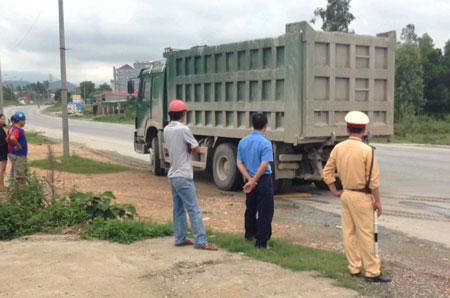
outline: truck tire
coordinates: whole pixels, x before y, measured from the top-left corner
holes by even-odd
[[[329,188],[327,184],[322,180],[318,181],[313,181],[313,182],[318,189],[323,190],[329,190]],[[342,189],[342,184],[339,178],[336,178],[336,180],[335,184],[337,189],[340,190]]]
[[[155,137],[152,140],[152,145],[150,151],[150,164],[151,162],[152,173],[156,176],[161,176],[165,174],[164,168],[161,167],[160,155],[159,148],[158,139],[159,138]]]
[[[273,186],[274,194],[281,194],[286,192],[290,190],[292,185],[292,180],[290,179],[283,179],[275,180],[273,177]]]
[[[225,143],[220,145],[219,145],[215,151],[213,159],[213,169],[212,169],[214,181],[217,187],[220,189],[229,191],[230,190],[235,190],[243,186],[243,179],[241,174],[238,169],[236,164],[237,150],[236,145],[229,143]]]

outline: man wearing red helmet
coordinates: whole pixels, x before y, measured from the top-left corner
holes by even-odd
[[[352,276],[360,276],[364,264],[366,280],[372,282],[391,282],[390,278],[382,275],[380,259],[375,250],[374,227],[374,209],[379,217],[382,213],[379,189],[379,170],[373,148],[362,141],[369,119],[367,115],[359,111],[350,111],[345,118],[349,138],[334,147],[324,169],[324,180],[334,195],[341,198],[341,209],[342,231],[346,256],[349,263],[349,269]],[[342,182],[344,191],[337,191],[335,184],[335,176],[336,170]]]
[[[200,152],[199,144],[188,127],[183,124],[187,108],[185,103],[180,100],[173,100],[169,106],[169,114],[171,122],[164,128],[164,139],[169,153],[170,161],[170,168],[168,173],[169,181],[172,187],[173,203],[173,218],[174,226],[175,246],[194,245],[195,248],[209,250],[218,250],[214,245],[207,243],[207,237],[205,229],[203,225],[202,212],[199,205],[196,193],[195,185],[193,179],[193,169],[191,159],[191,154],[196,154]],[[194,242],[186,238],[188,230],[186,214],[187,209],[192,227]]]

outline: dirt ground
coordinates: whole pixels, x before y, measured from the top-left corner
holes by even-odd
[[[148,240],[126,245],[94,240],[83,240],[75,235],[33,235],[6,242],[0,242],[0,297],[183,297],[358,297],[358,292],[334,286],[333,280],[317,277],[317,272],[294,272],[272,264],[256,261],[239,254],[232,254],[225,251],[209,252],[196,250],[191,247],[175,248],[172,237]],[[170,220],[172,207],[167,177],[152,177],[148,171],[142,171],[97,175],[82,175],[56,172],[56,182],[60,193],[67,193],[77,189],[83,191],[101,192],[111,190],[118,198],[118,202],[135,204],[141,217],[164,221]],[[199,201],[203,209],[205,226],[225,232],[239,233],[243,231],[243,195],[236,193],[220,192],[207,181],[199,181]],[[73,153],[101,161],[112,161],[100,152],[72,146]],[[29,160],[47,158],[47,146],[32,145]],[[277,221],[274,226],[274,234],[287,236],[287,226]],[[60,155],[62,150],[60,145],[52,145],[55,154]],[[47,176],[47,171],[32,169],[42,176]],[[113,158],[115,162],[121,161]]]
[[[319,297],[355,295],[356,293],[322,283],[322,279],[312,278],[311,283],[304,276],[312,277],[315,273],[296,273],[268,264],[249,260],[243,256],[231,255],[221,251],[217,255],[200,253],[192,249],[186,249],[186,254],[172,248],[171,239],[158,239],[136,243],[129,246],[97,241],[83,241],[65,236],[34,236],[9,242],[0,243],[0,297],[29,297],[14,294],[19,287],[34,297],[71,296],[84,297],[142,297],[176,297],[188,292],[188,297],[202,297],[207,295],[217,297]],[[386,285],[367,285],[368,290],[375,290],[384,297],[450,297],[450,273],[449,250],[435,243],[412,238],[392,230],[382,229],[382,251],[383,271],[393,277],[393,283]],[[76,154],[94,159],[141,167],[142,171],[97,175],[82,175],[57,172],[56,179],[60,193],[67,193],[75,187],[82,191],[102,192],[111,191],[116,195],[119,203],[130,203],[136,205],[140,217],[163,221],[172,220],[172,200],[167,177],[155,177],[150,174],[146,166],[100,152],[72,146]],[[343,251],[339,216],[312,208],[303,203],[301,198],[297,201],[277,199],[275,203],[276,210],[273,225],[273,237],[286,238],[303,245],[330,250]],[[222,232],[243,233],[243,219],[245,196],[238,192],[224,192],[217,189],[207,174],[196,175],[196,185],[201,208],[203,212],[205,226]],[[32,146],[30,159],[41,159],[47,156],[47,146]],[[41,284],[52,289],[54,295],[45,296],[45,291],[39,291]],[[29,264],[37,262],[42,269],[23,269]],[[151,272],[151,266],[160,266],[159,257],[167,265]],[[52,145],[55,154],[62,154],[61,145]],[[320,203],[320,193],[313,193],[313,200]],[[2,275],[20,264],[13,274]],[[52,252],[51,261],[44,259],[47,252]],[[48,172],[36,169],[38,173],[45,176]],[[66,251],[72,250],[72,257],[68,258]],[[68,271],[57,271],[66,265]],[[134,294],[122,296],[121,291]],[[320,292],[307,292],[315,288]],[[93,261],[82,261],[82,257]],[[23,281],[15,277],[24,276]],[[78,259],[80,263],[75,262],[71,258]],[[54,272],[46,267],[55,268]]]
[[[81,240],[72,235],[35,235],[7,242],[0,242],[0,297],[7,297],[357,297],[354,291],[333,286],[332,280],[316,277],[310,272],[292,272],[275,265],[256,261],[244,256],[223,251],[213,252],[198,251],[190,247],[175,248],[170,237],[137,242],[130,245],[124,245],[103,241]]]

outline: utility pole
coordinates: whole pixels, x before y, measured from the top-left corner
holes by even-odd
[[[67,102],[67,91],[66,72],[65,47],[64,24],[64,17],[63,0],[59,0],[59,18],[60,52],[61,76],[61,94],[62,116],[63,142],[63,153],[64,157],[69,157],[70,153],[69,148],[69,129],[68,125]]]
[[[0,62],[0,113],[4,114],[3,113],[4,100],[3,97],[3,87],[1,71],[1,59]]]

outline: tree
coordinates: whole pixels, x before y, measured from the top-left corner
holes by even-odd
[[[86,99],[88,94],[94,91],[95,91],[95,85],[93,82],[89,81],[84,81],[80,83],[80,92],[83,99]]]
[[[350,11],[350,0],[328,0],[328,3],[326,9],[321,8],[317,8],[314,12],[314,17],[310,22],[314,24],[319,16],[322,20],[322,30],[327,31],[333,31],[348,32],[353,33],[353,30],[349,31],[348,25],[355,19],[354,15]]]
[[[59,90],[56,90],[55,95],[55,101],[61,102],[61,89],[57,89]],[[68,102],[71,98],[72,94],[69,92],[67,92],[67,94]]]
[[[399,47],[396,52],[395,94],[395,117],[397,122],[401,120],[405,121],[408,117],[418,115],[422,110],[425,104],[425,100],[423,95],[424,91],[423,72],[419,48],[415,44],[408,42]]]
[[[97,90],[100,91],[112,91],[112,90],[109,84],[105,83],[104,83],[100,85]]]
[[[444,63],[441,49],[435,49],[432,38],[426,33],[422,37],[417,38],[418,46],[420,50],[422,66],[424,75],[423,74],[424,86],[424,96],[426,100],[426,104],[424,108],[425,112],[435,115],[445,112],[449,96],[450,89],[446,83],[446,79],[448,75],[448,68]]]
[[[404,43],[410,43],[417,44],[417,39],[418,41],[417,35],[415,32],[415,27],[413,24],[409,24],[404,28],[402,30],[400,39],[404,41]]]
[[[14,94],[12,85],[10,86],[3,86],[3,95],[4,101],[11,101],[15,100],[15,96]]]

